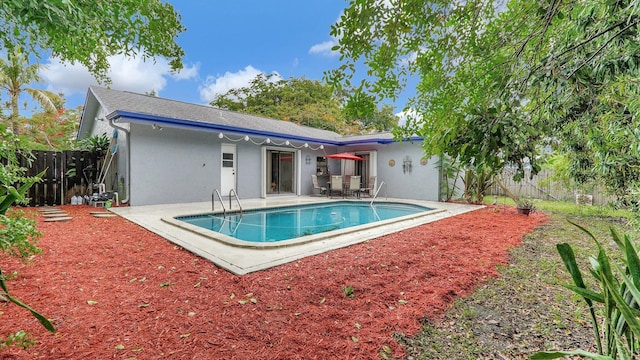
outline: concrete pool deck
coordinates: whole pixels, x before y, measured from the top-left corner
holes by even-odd
[[[235,274],[240,275],[269,268],[310,256],[359,243],[402,230],[482,208],[483,206],[389,198],[378,202],[399,202],[420,205],[438,210],[409,218],[404,217],[393,221],[387,221],[381,226],[358,226],[331,232],[331,236],[302,244],[273,248],[252,248],[233,246],[171,224],[163,220],[179,216],[207,213],[211,213],[211,202],[123,207],[111,208],[111,211],[198,255]],[[242,199],[241,203],[244,210],[281,206],[299,205],[333,201],[339,200],[322,197],[283,196],[264,199]],[[220,203],[216,202],[216,209],[221,210]],[[233,209],[238,209],[237,204],[233,204]],[[363,199],[358,201],[367,202],[371,200]]]

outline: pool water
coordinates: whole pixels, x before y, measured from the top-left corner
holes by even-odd
[[[242,213],[236,212],[228,213],[193,215],[176,217],[175,219],[241,240],[260,243],[282,241],[360,225],[368,224],[389,219],[426,212],[433,209],[411,204],[380,202],[374,204],[344,201],[335,202],[246,211]]]

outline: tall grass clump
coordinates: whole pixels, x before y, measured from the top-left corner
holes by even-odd
[[[557,249],[565,265],[573,280],[573,284],[568,284],[564,286],[582,297],[588,306],[593,327],[597,353],[581,350],[540,352],[531,356],[532,359],[553,359],[571,355],[576,355],[592,359],[615,359],[632,360],[640,357],[640,260],[636,246],[628,235],[621,236],[612,227],[610,230],[611,236],[619,251],[619,259],[613,261],[602,245],[591,232],[577,224],[571,223],[586,233],[595,243],[597,247],[597,255],[589,257],[590,267],[588,271],[595,280],[598,288],[593,290],[588,288],[578,265],[571,245],[563,243],[557,245]]]

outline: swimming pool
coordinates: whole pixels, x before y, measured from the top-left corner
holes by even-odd
[[[218,240],[232,239],[229,243],[240,246],[263,246],[267,245],[280,246],[288,245],[293,242],[302,243],[324,237],[329,236],[331,231],[355,227],[376,226],[388,220],[416,216],[434,210],[423,206],[403,203],[387,202],[377,202],[372,205],[368,203],[348,201],[332,202],[261,209],[246,211],[242,213],[236,212],[200,214],[174,217],[176,225],[202,234],[206,234]],[[211,232],[218,234],[212,236]]]

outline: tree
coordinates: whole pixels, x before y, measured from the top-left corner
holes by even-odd
[[[118,1],[104,0],[48,0],[44,1],[0,1],[0,48],[12,49],[20,46],[28,53],[38,54],[43,50],[64,61],[78,62],[86,66],[98,79],[107,82],[108,56],[122,54],[126,56],[133,56],[140,53],[146,58],[161,56],[168,58],[172,69],[177,70],[182,68],[183,49],[176,43],[177,36],[187,29],[181,24],[181,17],[171,5],[160,0],[122,0]]]
[[[390,130],[398,121],[391,106],[384,107],[380,110],[376,109],[374,113],[364,120],[350,116],[344,113],[342,108],[341,97],[334,93],[331,87],[324,83],[319,81],[302,78],[281,79],[275,75],[268,75],[260,74],[253,79],[248,87],[236,88],[218,96],[209,104],[215,107],[294,122],[302,125],[345,133],[357,133],[363,131],[381,131]]]
[[[161,56],[168,57],[172,70],[182,69],[183,50],[176,42],[176,37],[186,29],[180,22],[180,17],[171,5],[158,0],[122,0],[118,1],[102,0],[76,0],[13,1],[0,1],[0,48],[12,53],[20,49],[26,54],[37,54],[47,52],[63,61],[78,62],[84,65],[101,81],[107,82],[108,56],[115,55],[133,56],[141,53],[145,59]],[[10,205],[23,199],[26,186],[39,178],[18,180],[24,185],[17,190],[13,187],[16,182],[10,180],[20,177],[20,169],[12,165],[12,158],[19,147],[14,146],[14,133],[4,131],[4,125],[0,124],[4,141],[0,142],[0,156],[4,161],[0,163],[0,191],[0,203],[8,209]],[[18,305],[27,308],[50,332],[55,330],[49,321],[10,295],[0,272],[0,285],[6,298]],[[35,224],[28,222],[22,214],[16,214],[15,219],[23,222],[23,233],[35,230]],[[0,242],[11,244],[15,239],[11,233],[0,234]],[[11,229],[7,224],[5,230]]]
[[[7,93],[9,97],[9,102],[7,106],[10,112],[5,118],[14,134],[19,134],[21,130],[21,123],[19,103],[21,95],[23,92],[28,94],[48,112],[53,113],[57,111],[57,104],[62,104],[63,102],[60,96],[47,90],[35,89],[26,86],[34,82],[39,82],[42,80],[38,75],[39,65],[35,64],[29,64],[27,57],[20,47],[15,47],[7,56],[6,60],[0,58],[0,89]]]
[[[53,113],[46,112],[33,114],[31,118],[25,119],[24,129],[21,134],[23,137],[24,146],[28,149],[33,150],[53,150],[58,151],[71,149],[77,146],[75,140],[80,121],[82,107],[80,106],[75,109],[61,109]]]
[[[423,144],[426,156],[446,155],[459,160],[464,167],[485,168],[498,171],[508,163],[521,167],[525,158],[535,158],[535,148],[523,131],[514,131],[520,124],[532,120],[519,110],[523,107],[520,97],[500,96],[509,81],[509,72],[504,65],[508,63],[510,42],[508,34],[501,35],[502,27],[495,26],[496,12],[491,4],[485,7],[482,1],[470,1],[462,4],[443,1],[411,1],[380,6],[374,1],[352,2],[339,21],[332,29],[332,34],[340,39],[339,51],[344,64],[336,70],[327,72],[326,77],[331,85],[354,87],[352,81],[361,65],[366,66],[365,76],[356,87],[355,94],[349,102],[349,107],[372,108],[366,103],[386,98],[397,99],[410,77],[417,77],[416,96],[410,99],[405,112],[409,115],[405,126],[394,133],[400,138],[416,134],[425,137]]]
[[[534,2],[524,0],[451,2],[446,0],[389,2],[358,0],[351,3],[331,32],[341,42],[335,49],[340,52],[343,65],[325,74],[329,83],[338,86],[352,86],[358,68],[366,67],[350,106],[367,109],[367,103],[376,98],[397,98],[409,79],[417,78],[416,94],[407,105],[415,115],[403,129],[396,131],[397,136],[418,133],[425,137],[424,148],[427,155],[448,155],[461,161],[464,165],[499,170],[506,166],[517,166],[516,177],[523,177],[524,165],[532,166],[534,175],[539,169],[542,149],[548,146],[568,152],[576,175],[596,176],[620,196],[627,196],[640,179],[640,138],[636,134],[638,114],[637,86],[639,57],[638,26],[640,19],[640,1],[572,1]]]
[[[247,87],[231,89],[226,93],[217,96],[210,104],[215,107],[294,122],[301,125],[339,131],[345,128],[344,119],[340,110],[338,100],[333,94],[330,87],[318,81],[301,78],[282,79],[278,76],[273,74],[269,75],[259,74],[253,79]]]

